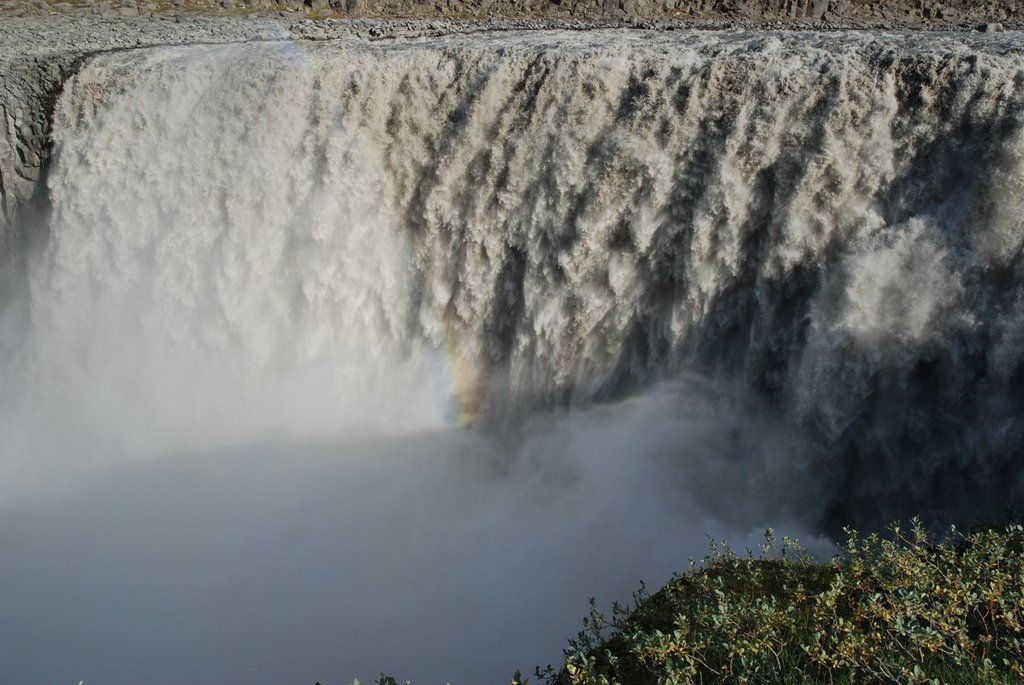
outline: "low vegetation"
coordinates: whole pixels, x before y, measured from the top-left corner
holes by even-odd
[[[582,631],[568,645],[562,670],[538,670],[531,679],[515,674],[514,685],[532,680],[557,685],[783,683],[846,683],[995,684],[1024,683],[1024,526],[987,527],[967,534],[951,529],[938,540],[915,521],[909,530],[893,527],[890,535],[861,538],[851,530],[842,552],[828,563],[816,562],[790,538],[778,544],[770,530],[759,554],[738,555],[724,545],[713,544],[710,556],[651,596],[641,589],[631,610],[615,604],[607,617],[593,601]]]
[[[825,564],[815,560],[793,540],[785,537],[780,544],[770,529],[758,554],[738,555],[726,545],[712,542],[710,555],[651,595],[643,588],[635,594],[632,608],[614,603],[608,617],[593,600],[582,631],[568,643],[562,668],[537,669],[531,678],[515,673],[511,685],[759,685],[851,685],[862,683],[929,685],[1018,685],[1024,682],[1024,525],[986,526],[965,534],[952,527],[941,536],[930,535],[916,519],[907,531],[895,525],[887,534],[862,537],[850,529],[841,552]],[[381,674],[376,685],[401,685],[394,678]]]

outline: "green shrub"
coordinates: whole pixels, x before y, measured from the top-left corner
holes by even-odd
[[[609,618],[593,602],[583,630],[569,644],[561,672],[537,670],[537,679],[561,685],[760,683],[1024,683],[1024,527],[1017,525],[981,530],[965,535],[953,528],[939,542],[929,537],[917,520],[908,532],[893,526],[890,536],[860,537],[850,530],[842,553],[826,564],[817,563],[790,538],[778,546],[770,530],[759,556],[738,557],[727,546],[713,544],[710,556],[651,596],[643,589],[634,596],[634,610],[614,604]]]

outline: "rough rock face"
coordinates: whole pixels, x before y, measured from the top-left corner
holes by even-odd
[[[99,2],[80,0],[0,0],[0,11],[26,13],[86,11],[113,17],[129,17],[141,14],[302,12],[324,17],[339,16],[392,17],[485,18],[499,16],[568,17],[586,19],[614,19],[658,17],[740,19],[759,21],[809,20],[853,23],[954,24],[961,22],[988,23],[1021,19],[1022,7],[1014,0],[617,0],[103,0]]]
[[[0,131],[3,141],[0,145],[0,236],[0,255],[5,261],[10,259],[15,238],[6,228],[14,225],[15,215],[28,209],[36,202],[48,156],[49,116],[58,91],[55,85],[62,83],[73,69],[77,60],[76,56],[64,54],[50,58],[30,57],[12,60],[0,74],[0,87],[4,95],[0,102]]]

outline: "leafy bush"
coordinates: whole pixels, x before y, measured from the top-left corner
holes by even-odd
[[[713,544],[710,556],[651,596],[643,589],[634,596],[634,610],[615,604],[607,618],[593,600],[583,629],[565,651],[566,662],[560,672],[537,670],[537,679],[560,685],[724,683],[1019,683],[1024,681],[1024,527],[1017,524],[963,534],[952,527],[940,542],[930,537],[916,519],[908,532],[894,526],[890,536],[860,537],[850,530],[842,553],[824,565],[815,561],[788,537],[780,547],[769,530],[760,555],[739,557],[726,546]],[[524,683],[517,673],[512,684]]]

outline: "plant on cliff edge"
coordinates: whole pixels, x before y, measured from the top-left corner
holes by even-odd
[[[826,564],[817,563],[793,540],[786,538],[780,547],[769,530],[760,556],[739,557],[726,546],[713,543],[710,556],[651,596],[642,588],[634,597],[634,609],[614,604],[609,618],[593,602],[583,630],[569,644],[561,672],[537,669],[536,679],[559,685],[665,684],[672,683],[922,683],[1024,683],[1024,526],[1012,525],[963,534],[952,527],[940,541],[930,537],[916,519],[908,532],[894,525],[889,536],[861,536],[849,529],[843,551]]]

